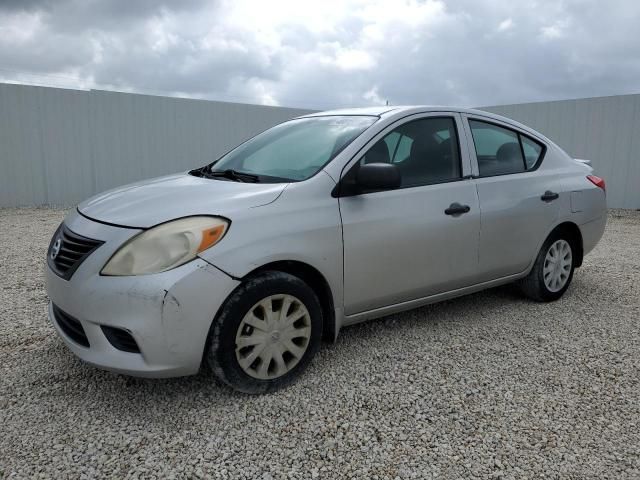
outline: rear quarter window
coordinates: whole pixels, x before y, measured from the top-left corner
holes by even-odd
[[[527,170],[533,169],[538,163],[542,155],[543,151],[543,146],[536,141],[530,138],[520,134],[524,154],[525,158],[525,162]]]

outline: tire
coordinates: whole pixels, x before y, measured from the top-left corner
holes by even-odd
[[[250,394],[260,394],[274,391],[289,385],[304,371],[319,348],[322,335],[322,311],[317,297],[311,288],[298,277],[283,272],[267,271],[247,279],[229,297],[212,323],[208,337],[204,361],[216,377],[236,390]]]
[[[527,297],[539,302],[550,302],[559,299],[568,288],[572,280],[576,264],[576,250],[573,243],[572,238],[559,231],[549,236],[543,245],[529,274],[519,282],[520,288]],[[556,251],[556,256],[560,261],[550,261],[549,256],[554,247]],[[559,283],[553,283],[554,278],[562,278]],[[558,272],[564,272],[563,276],[558,277]],[[564,255],[567,251],[568,247],[569,259]]]

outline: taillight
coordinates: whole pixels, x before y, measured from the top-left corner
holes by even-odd
[[[600,188],[604,191],[606,192],[606,188],[604,179],[594,175],[588,175],[586,178],[590,181],[595,185]]]

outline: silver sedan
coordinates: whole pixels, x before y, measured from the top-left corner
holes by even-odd
[[[317,113],[285,122],[254,137],[211,164],[187,172],[128,185],[90,198],[69,214],[54,235],[48,251],[47,288],[50,299],[49,316],[59,335],[78,357],[98,367],[131,375],[162,377],[196,374],[202,367],[237,390],[250,393],[268,392],[292,382],[308,365],[323,339],[334,340],[343,326],[516,281],[527,296],[537,301],[555,301],[568,289],[576,269],[603,234],[606,218],[605,185],[585,161],[574,160],[546,137],[514,121],[485,112],[441,107],[383,107]]]

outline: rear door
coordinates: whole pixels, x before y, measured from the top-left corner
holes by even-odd
[[[476,189],[473,180],[469,179],[470,167],[465,143],[459,143],[460,114],[452,113],[414,115],[389,127],[373,139],[363,154],[345,169],[342,182],[348,182],[363,163],[395,163],[401,171],[402,185],[397,189],[356,194],[339,198],[340,209],[343,225],[345,314],[350,315],[458,288],[473,283],[477,271],[479,211]],[[467,207],[463,213],[445,212],[455,203]]]
[[[479,116],[463,115],[467,119],[465,124],[480,206],[479,281],[486,281],[519,273],[525,270],[536,255],[540,243],[555,223],[559,212],[558,197],[562,190],[560,182],[552,171],[539,168],[544,160],[545,148],[543,143],[505,123]]]

